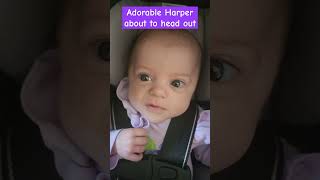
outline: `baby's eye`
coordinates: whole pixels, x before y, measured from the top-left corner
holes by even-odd
[[[171,85],[174,87],[179,88],[183,86],[184,84],[184,82],[180,80],[175,80],[171,82]]]
[[[210,57],[210,80],[216,82],[221,82],[231,80],[238,69],[235,66],[228,63],[225,60],[213,57]]]
[[[109,61],[110,59],[109,55],[110,51],[110,49],[109,42],[106,40],[99,42],[98,43],[96,47],[96,51],[98,58],[99,58],[104,61]]]
[[[139,75],[139,79],[142,81],[151,81],[151,77],[149,75],[142,73],[140,74]]]

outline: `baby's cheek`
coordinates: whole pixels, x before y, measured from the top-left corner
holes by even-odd
[[[141,92],[138,92],[140,91],[134,88],[129,89],[131,88],[129,88],[128,95],[129,102],[135,107],[133,108],[140,109],[138,108],[139,106],[139,102],[141,102]]]
[[[148,85],[135,82],[133,83],[131,83],[128,89],[128,96],[137,100],[142,100],[143,96],[148,92]]]
[[[172,106],[170,106],[174,109],[175,113],[174,111],[175,116],[178,116],[182,114],[188,109],[190,102],[189,98],[184,97],[186,98],[181,98],[173,101]]]

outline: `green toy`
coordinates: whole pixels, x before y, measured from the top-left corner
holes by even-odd
[[[145,146],[145,150],[147,151],[156,150],[156,142],[155,144],[154,140],[152,140],[149,136],[148,138],[148,142]]]

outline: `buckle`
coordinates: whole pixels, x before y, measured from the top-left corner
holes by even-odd
[[[158,177],[161,179],[169,179],[167,180],[171,179],[169,180],[173,179],[172,180],[176,179],[178,175],[176,174],[178,173],[177,170],[169,167],[160,167],[158,171]]]
[[[161,161],[157,159],[157,155],[144,155],[144,157],[141,161],[137,162],[128,161],[123,159],[119,160],[117,167],[111,171],[112,180],[191,180],[191,172],[188,166],[185,168],[181,168],[166,162]]]

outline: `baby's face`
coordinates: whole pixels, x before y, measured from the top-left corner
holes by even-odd
[[[81,150],[87,154],[105,170],[107,170],[107,159],[106,155],[108,138],[107,139],[108,129],[108,117],[107,113],[109,101],[109,57],[104,53],[108,51],[107,47],[109,36],[109,13],[106,13],[109,4],[104,0],[98,0],[94,1],[88,0],[76,1],[69,7],[59,34],[61,62],[61,75],[59,101],[59,117],[62,125],[68,135],[72,140]]]
[[[250,145],[256,129],[258,122],[261,118],[261,113],[263,108],[269,97],[282,55],[283,45],[285,38],[287,18],[287,12],[286,1],[271,0],[247,0],[243,1],[231,0],[214,0],[212,14],[210,14],[210,26],[212,26],[210,33],[210,44],[209,53],[211,57],[211,61],[212,69],[215,74],[211,82],[211,92],[212,90],[211,104],[214,108],[213,112],[212,127],[212,142],[216,142],[213,151],[213,169],[215,172],[227,167],[241,159]]]
[[[145,41],[139,42],[132,55],[131,63],[129,70],[129,94],[128,94],[130,102],[144,117],[154,123],[159,123],[163,121],[180,115],[185,112],[188,107],[197,84],[199,74],[200,58],[200,51],[196,41],[188,39],[184,39],[179,35],[166,32],[157,32],[147,38],[144,38]]]

